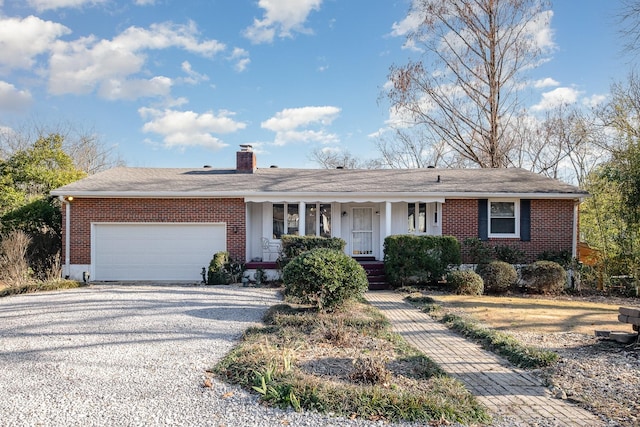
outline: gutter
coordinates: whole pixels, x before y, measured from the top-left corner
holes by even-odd
[[[583,199],[589,196],[589,193],[519,192],[449,192],[445,191],[440,192],[324,192],[260,191],[223,191],[217,192],[187,191],[90,191],[67,191],[63,193],[56,191],[50,193],[55,196],[67,196],[89,198],[158,198],[177,199],[200,198],[241,198],[246,201],[261,202],[315,201],[320,200],[343,202],[367,201],[372,202],[411,202],[428,200],[442,202],[446,199],[510,198],[533,199]]]

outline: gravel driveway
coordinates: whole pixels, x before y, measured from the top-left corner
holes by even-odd
[[[261,407],[255,396],[229,385],[214,381],[211,388],[203,388],[205,370],[231,349],[246,328],[258,322],[267,308],[279,301],[276,290],[237,287],[153,286],[104,284],[73,290],[16,296],[0,299],[0,424],[4,426],[218,426],[328,425],[365,424],[329,418],[315,414],[300,414]]]
[[[0,425],[59,426],[84,425],[231,425],[225,418],[227,400],[234,407],[256,398],[217,382],[211,390],[202,387],[205,370],[231,349],[246,328],[260,321],[265,309],[278,302],[276,290],[234,287],[150,286],[104,284],[74,290],[17,296],[0,299]]]

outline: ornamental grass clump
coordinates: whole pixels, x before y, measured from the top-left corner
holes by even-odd
[[[283,271],[282,277],[285,287],[285,296],[293,298],[304,304],[309,304],[322,311],[331,311],[345,303],[349,299],[362,297],[368,286],[367,276],[365,271],[359,263],[341,251],[325,248],[316,248],[298,255],[287,264]]]
[[[484,281],[484,289],[486,294],[501,294],[506,292],[512,288],[516,284],[517,278],[517,272],[514,266],[503,261],[492,261],[488,263],[478,266],[478,272]]]
[[[447,276],[447,282],[455,293],[459,295],[482,295],[484,290],[484,283],[482,277],[473,271],[467,270],[469,271],[452,271]]]

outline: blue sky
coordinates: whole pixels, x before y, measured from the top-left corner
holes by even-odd
[[[381,94],[390,66],[416,57],[416,52],[405,48],[401,28],[410,6],[409,0],[0,0],[0,130],[8,133],[28,122],[48,124],[70,123],[82,129],[91,129],[106,146],[115,146],[127,165],[151,167],[234,167],[238,144],[253,143],[260,167],[318,167],[308,158],[313,149],[346,150],[362,158],[376,158],[375,137],[387,129],[390,111]],[[620,0],[556,0],[549,26],[539,30],[550,48],[549,61],[532,72],[527,104],[540,114],[561,100],[586,105],[603,100],[613,82],[623,80],[632,66],[621,51],[615,23]]]

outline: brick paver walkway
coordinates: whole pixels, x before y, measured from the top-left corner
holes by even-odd
[[[403,300],[403,295],[388,291],[369,291],[366,295],[367,300],[383,312],[392,324],[395,331],[441,366],[443,370],[463,382],[469,391],[477,397],[489,410],[495,418],[505,417],[514,418],[525,425],[537,425],[542,420],[557,426],[597,426],[604,425],[602,421],[588,411],[551,396],[547,388],[536,378],[525,371],[514,367],[507,361],[456,334],[443,325]]]

